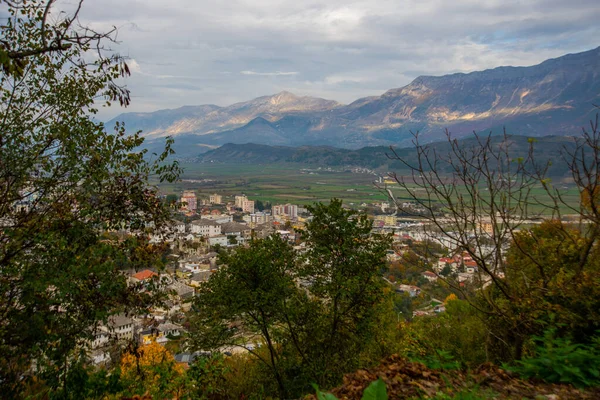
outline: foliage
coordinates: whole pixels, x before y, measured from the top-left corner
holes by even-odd
[[[73,374],[63,373],[85,357],[84,352],[99,323],[114,313],[144,309],[156,299],[151,292],[139,286],[127,286],[123,269],[159,265],[165,250],[163,246],[149,244],[144,228],[148,225],[161,232],[170,212],[148,184],[150,178],[171,181],[177,178],[179,167],[164,163],[170,152],[170,141],[165,151],[150,161],[144,151],[135,151],[143,140],[138,134],[127,135],[123,126],[118,125],[113,133],[107,132],[102,124],[93,119],[97,105],[116,101],[128,105],[130,93],[115,83],[117,78],[128,74],[128,67],[118,55],[104,52],[103,43],[112,39],[111,33],[102,34],[78,25],[79,6],[72,12],[57,12],[51,0],[6,1],[6,18],[1,27],[0,64],[0,190],[0,295],[3,300],[0,306],[0,389],[6,397],[17,397],[26,385],[34,384],[32,364],[36,372],[52,390],[65,391]]]
[[[329,205],[318,204],[311,208],[313,219],[300,234],[308,249],[303,255],[296,254],[289,243],[276,235],[263,240],[255,240],[246,248],[240,248],[223,260],[225,264],[198,292],[190,318],[192,325],[192,347],[200,349],[213,349],[223,346],[243,346],[270,370],[281,397],[305,392],[311,380],[320,384],[337,382],[343,373],[359,366],[361,353],[367,350],[374,351],[373,341],[385,340],[376,334],[385,325],[394,324],[396,319],[382,318],[381,313],[385,308],[385,298],[380,273],[385,269],[385,252],[389,246],[389,237],[370,236],[371,224],[366,216],[344,209],[340,200],[332,200]],[[252,342],[262,344],[261,348],[249,348]]]
[[[214,349],[224,345],[235,346],[242,345],[235,339],[242,337],[260,335],[267,345],[269,352],[268,359],[263,359],[257,352],[253,352],[272,369],[275,378],[283,391],[283,383],[277,362],[279,357],[273,331],[281,321],[281,313],[287,299],[294,295],[295,287],[291,273],[294,261],[294,252],[286,241],[275,235],[264,240],[251,242],[249,248],[240,248],[232,255],[223,259],[226,265],[213,274],[207,283],[201,286],[194,301],[193,312],[191,318],[195,331],[193,338],[194,347],[200,349]]]
[[[383,380],[380,378],[377,380],[372,382],[364,391],[361,400],[388,400],[386,386]],[[313,385],[316,392],[316,396],[318,400],[337,400],[337,397],[331,394],[320,391],[317,385]]]
[[[577,344],[566,338],[557,337],[554,328],[545,332],[543,337],[536,336],[532,338],[536,345],[533,355],[524,358],[508,368],[526,378],[535,378],[554,383],[567,383],[579,387],[600,386],[600,336],[596,336],[590,345]]]
[[[555,186],[547,176],[551,162],[536,152],[534,141],[530,141],[527,157],[515,157],[514,139],[506,134],[498,138],[476,134],[470,145],[457,141],[447,132],[446,150],[442,155],[434,147],[419,143],[419,136],[415,134],[416,158],[402,158],[399,153],[391,153],[392,158],[403,163],[412,173],[405,176],[395,176],[397,183],[408,192],[409,198],[425,211],[422,216],[429,222],[432,233],[443,236],[453,251],[466,252],[478,266],[474,283],[480,290],[469,292],[469,285],[463,285],[451,278],[443,281],[479,312],[478,316],[488,331],[485,342],[486,358],[496,361],[519,360],[522,356],[528,339],[550,327],[559,327],[563,333],[571,333],[576,341],[584,344],[600,326],[598,282],[600,278],[600,266],[598,260],[600,229],[600,209],[597,205],[600,181],[600,126],[597,118],[572,145],[564,148],[561,161],[566,164],[580,201],[577,207],[567,200],[563,187]],[[565,209],[574,215],[569,217],[577,224],[569,227],[562,215]],[[542,224],[531,227],[529,221],[536,217],[545,219]]]
[[[123,355],[120,363],[122,383],[124,388],[123,395],[130,396],[148,393],[156,399],[168,399],[180,396],[186,389],[186,376],[182,366],[177,364],[172,354],[161,345],[153,341],[152,343],[139,347],[131,346]]]
[[[446,303],[446,311],[435,316],[416,318],[410,325],[405,328],[404,339],[410,344],[406,350],[406,355],[410,358],[422,362],[432,368],[442,368],[475,367],[489,360],[488,355],[489,341],[488,332],[481,313],[464,300],[451,300]]]
[[[208,399],[225,398],[224,394],[227,390],[226,374],[229,374],[229,368],[220,352],[208,357],[198,357],[190,367],[190,369],[186,372],[188,381],[194,382],[189,394],[193,399]]]
[[[373,337],[373,333],[377,330],[375,307],[383,301],[383,288],[380,276],[386,268],[385,255],[390,245],[390,237],[371,235],[371,224],[366,215],[343,209],[341,201],[333,199],[329,205],[319,204],[308,208],[313,218],[300,233],[309,250],[302,256],[298,276],[310,282],[308,288],[313,302],[318,313],[312,316],[310,325],[298,326],[305,341],[310,344],[301,349],[305,360],[309,360],[316,374],[319,374],[318,383],[326,382],[330,379],[340,379],[342,372],[356,368],[356,356]],[[305,328],[312,328],[308,333]]]

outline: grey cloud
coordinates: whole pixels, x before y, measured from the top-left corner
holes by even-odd
[[[295,71],[285,72],[281,71],[267,72],[258,72],[246,70],[239,72],[243,75],[247,75],[268,76],[291,76],[296,75],[299,73]]]
[[[532,65],[549,58],[597,47],[600,30],[600,4],[595,0],[485,0],[428,1],[424,0],[331,0],[327,1],[257,0],[231,0],[227,2],[216,0],[87,0],[84,9],[84,18],[96,27],[118,25],[120,45],[115,49],[139,62],[141,73],[128,79],[127,84],[135,96],[132,108],[136,111],[151,111],[155,108],[173,108],[188,104],[214,103],[222,105],[284,90],[334,99],[346,103],[363,96],[382,94],[385,90],[407,84],[418,75],[433,75],[490,68],[502,65]],[[122,110],[111,109],[105,114],[109,117]]]

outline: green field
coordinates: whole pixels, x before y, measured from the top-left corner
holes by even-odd
[[[207,197],[214,192],[228,197],[244,193],[252,200],[268,201],[274,204],[290,202],[303,205],[327,201],[334,197],[342,199],[349,205],[357,205],[364,202],[369,203],[388,200],[387,194],[376,187],[373,182],[377,179],[376,175],[365,173],[357,173],[337,171],[328,171],[322,168],[296,164],[275,164],[263,165],[229,164],[183,163],[184,172],[181,177],[181,181],[173,184],[159,184],[161,192],[165,194],[172,193],[180,194],[184,189],[196,190],[200,197]],[[577,206],[579,199],[578,191],[571,186],[562,186],[564,197],[570,204]],[[411,200],[406,191],[395,185],[389,185],[398,201]],[[533,202],[534,198],[545,203],[549,200],[541,187],[533,190],[529,200]],[[533,211],[541,211],[543,207],[535,207]],[[563,206],[562,212],[572,213]]]
[[[269,165],[242,165],[188,163],[182,165],[185,171],[180,182],[173,184],[164,184],[159,186],[163,193],[178,193],[185,189],[194,189],[201,195],[207,196],[214,192],[227,196],[232,196],[244,193],[251,199],[280,203],[292,202],[298,204],[310,204],[321,201],[327,201],[333,197],[344,199],[348,203],[359,203],[386,200],[387,196],[376,188],[373,183],[377,176],[369,174],[345,172],[333,172],[312,168],[308,171],[306,166],[285,164]]]

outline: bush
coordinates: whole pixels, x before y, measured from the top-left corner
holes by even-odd
[[[415,318],[405,329],[406,340],[408,344],[405,355],[412,360],[421,362],[432,368],[446,368],[469,367],[473,368],[484,362],[489,361],[487,352],[488,334],[484,324],[476,309],[463,300],[451,300],[446,303],[446,311],[435,316]]]
[[[600,336],[595,336],[590,345],[573,343],[568,339],[555,337],[555,329],[545,331],[544,337],[534,337],[533,339],[536,344],[535,352],[533,356],[525,358],[512,366],[506,366],[505,368],[517,373],[526,378],[535,378],[554,383],[567,383],[579,387],[600,386]]]

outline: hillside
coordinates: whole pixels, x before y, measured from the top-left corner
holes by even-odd
[[[599,110],[593,104],[600,104],[600,47],[593,50],[552,59],[531,67],[503,67],[465,74],[461,73],[442,76],[420,76],[407,86],[389,90],[382,95],[360,99],[348,105],[342,105],[334,101],[310,97],[301,97],[285,92],[223,107],[213,105],[191,106],[148,113],[130,113],[121,115],[107,124],[122,120],[130,130],[142,129],[152,145],[159,138],[172,134],[180,139],[175,146],[184,157],[227,143],[253,143],[290,146],[323,145],[354,149],[367,146],[394,145],[405,146],[410,144],[411,132],[419,131],[423,140],[430,142],[442,139],[446,127],[457,137],[467,136],[474,130],[500,132],[505,126],[510,134],[540,137],[550,135],[565,136],[577,134]]]
[[[195,161],[203,163],[249,164],[299,163],[313,166],[334,167],[362,167],[384,171],[395,171],[400,172],[406,170],[406,166],[399,161],[388,158],[393,154],[389,147],[385,146],[366,147],[356,150],[342,149],[324,146],[303,146],[299,147],[277,146],[271,146],[251,143],[247,144],[233,144],[229,143],[218,148],[199,155]],[[573,137],[562,137],[550,136],[537,139],[534,145],[536,160],[541,163],[553,162],[549,170],[549,175],[555,177],[565,177],[568,170],[561,157],[565,149],[572,149],[575,143]],[[509,136],[510,155],[514,158],[527,157],[530,145],[528,136]],[[397,148],[395,153],[408,162],[413,164],[417,161],[415,152],[413,148]],[[450,149],[448,142],[437,142],[430,145],[431,149],[436,151],[440,157],[448,156]],[[465,148],[477,146],[477,142],[473,137],[459,141]],[[503,140],[504,136],[494,136],[492,139],[495,146],[499,146]]]

